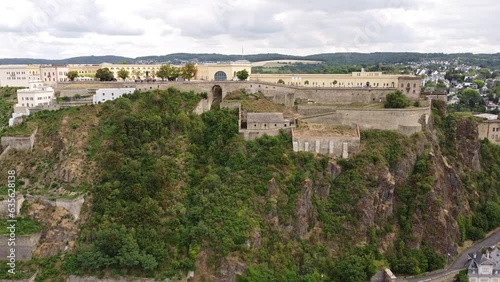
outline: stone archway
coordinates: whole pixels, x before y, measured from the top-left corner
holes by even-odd
[[[223,96],[222,89],[220,85],[214,85],[212,88],[212,98],[211,109],[220,109],[220,103],[222,102]]]

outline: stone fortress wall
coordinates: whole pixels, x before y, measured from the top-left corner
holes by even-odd
[[[332,104],[338,105],[363,104],[379,103],[385,101],[385,94],[399,89],[412,100],[417,100],[420,96],[420,91],[415,90],[420,87],[415,77],[401,77],[396,88],[358,87],[304,87],[257,81],[215,81],[169,82],[141,83],[106,82],[93,82],[59,83],[55,89],[63,96],[74,92],[76,87],[105,88],[129,87],[144,91],[174,87],[182,91],[193,91],[199,93],[204,92],[208,94],[208,99],[203,99],[195,110],[196,113],[201,113],[210,109],[217,88],[220,92],[222,100],[231,92],[243,89],[249,93],[263,92],[264,96],[275,103],[287,106],[292,106],[299,101],[313,104],[302,104],[298,106],[299,112],[305,116],[304,120],[313,123],[320,123],[344,125],[352,126],[357,123],[361,130],[372,129],[395,130],[407,135],[422,131],[422,119],[426,124],[431,113],[430,104],[423,101],[423,107],[404,109],[350,108],[334,108]]]
[[[391,130],[398,131],[406,135],[410,135],[422,131],[424,125],[427,125],[431,114],[431,108],[429,104],[422,107],[406,109],[392,109],[358,108],[334,108],[326,106],[309,106],[305,105],[298,107],[298,112],[306,116],[301,120],[313,123],[344,125],[351,126],[358,124],[361,130],[377,129],[384,130]]]
[[[305,152],[315,152],[315,153],[328,155],[329,154],[344,158],[348,158],[349,154],[353,154],[358,152],[360,147],[360,133],[359,126],[355,125],[356,136],[303,136],[295,134],[292,129],[292,139],[294,152],[304,151]]]
[[[37,234],[25,235],[17,235],[15,238],[15,249],[16,261],[26,261],[32,259],[32,253],[36,248],[41,237],[41,233],[35,233]],[[5,258],[10,254],[10,250],[11,246],[8,246],[9,235],[0,235],[0,257]]]
[[[5,148],[9,147],[11,149],[23,150],[27,150],[31,151],[33,148],[37,131],[37,129],[36,128],[30,136],[5,136],[1,138],[1,145]]]
[[[159,82],[151,83],[134,83],[112,82],[89,82],[67,83],[59,83],[54,90],[62,97],[72,97],[78,94],[87,93],[89,88],[135,88],[140,91],[160,90],[174,87],[182,91],[206,92],[209,96],[213,95],[214,86],[220,86],[222,93],[222,98],[226,97],[229,93],[243,89],[249,93],[256,93],[260,91],[268,98],[272,100],[276,103],[283,104],[287,106],[293,106],[296,99],[307,100],[318,103],[333,104],[343,104],[383,102],[387,93],[397,90],[397,88],[344,87],[304,87],[284,85],[274,83],[254,81],[220,81],[164,82]],[[407,94],[411,99],[416,100],[420,96]]]

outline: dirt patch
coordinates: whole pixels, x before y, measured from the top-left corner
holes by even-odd
[[[54,207],[48,204],[42,203],[37,201],[33,202],[30,201],[25,204],[28,207],[25,214],[40,223],[43,227],[39,245],[34,253],[36,256],[45,257],[57,255],[59,253],[73,250],[76,244],[79,232],[77,224],[73,221],[70,213],[65,209],[61,207]]]
[[[299,128],[294,129],[294,135],[298,137],[319,137],[317,136],[326,137],[357,137],[357,131],[354,127],[340,125],[320,124],[307,123],[301,120]]]

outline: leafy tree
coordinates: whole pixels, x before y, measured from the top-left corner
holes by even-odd
[[[446,84],[441,80],[440,79],[436,85],[437,88],[447,88]]]
[[[95,77],[101,81],[111,81],[114,79],[114,75],[113,72],[110,71],[109,68],[101,68],[96,71]]]
[[[163,80],[167,79],[170,81],[174,81],[180,75],[179,68],[170,64],[165,64],[160,67],[160,68],[155,74],[155,75]]]
[[[366,268],[367,268],[365,259],[359,255],[353,254],[346,257],[341,258],[336,264],[334,269],[336,281],[343,281],[348,282],[350,281],[355,282],[362,281],[366,281],[370,278],[367,277]]]
[[[410,106],[411,105],[411,101],[399,90],[395,91],[386,95],[386,100],[384,106],[386,108],[406,108]]]
[[[485,81],[477,79],[472,81],[474,82],[473,83],[475,84],[480,88],[484,87],[485,83]]]
[[[70,79],[70,81],[74,81],[74,79],[78,77],[78,72],[76,71],[69,71],[67,74],[68,79]]]
[[[304,85],[309,85],[309,81],[307,79],[304,83]]]
[[[460,105],[466,108],[471,111],[478,111],[483,112],[484,110],[484,102],[480,95],[478,91],[474,89],[466,88],[468,89],[463,90],[463,92],[458,94],[458,96],[460,100]]]
[[[469,279],[467,274],[467,270],[465,269],[463,270],[461,270],[455,277],[455,281],[460,282],[469,282]]]
[[[180,76],[186,80],[190,81],[190,80],[196,76],[198,70],[194,63],[188,63],[182,67],[180,72]]]
[[[338,84],[338,81],[336,80],[335,79],[332,83],[334,86]]]
[[[284,80],[280,79],[279,79],[277,83],[280,84],[285,84]]]
[[[249,74],[247,70],[245,69],[240,71],[239,70],[236,74],[236,76],[237,76],[239,80],[247,80],[249,76]]]
[[[143,72],[140,70],[132,70],[132,74],[135,78],[136,79],[141,79],[141,76],[143,76]]]
[[[129,71],[125,70],[123,67],[117,74],[118,74],[118,77],[124,80],[127,78],[128,78],[129,74]]]

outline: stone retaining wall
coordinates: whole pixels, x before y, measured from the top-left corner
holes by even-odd
[[[36,132],[37,134],[37,130],[36,128],[30,136],[7,136],[1,137],[1,145],[4,147],[9,147],[12,149],[23,150],[27,150],[32,151],[35,140]]]
[[[16,261],[26,261],[32,259],[32,253],[36,248],[40,239],[41,233],[37,233],[30,235],[17,235],[15,238],[15,249]],[[0,235],[0,257],[4,259],[10,254],[10,249],[13,246],[8,246],[9,235]]]

